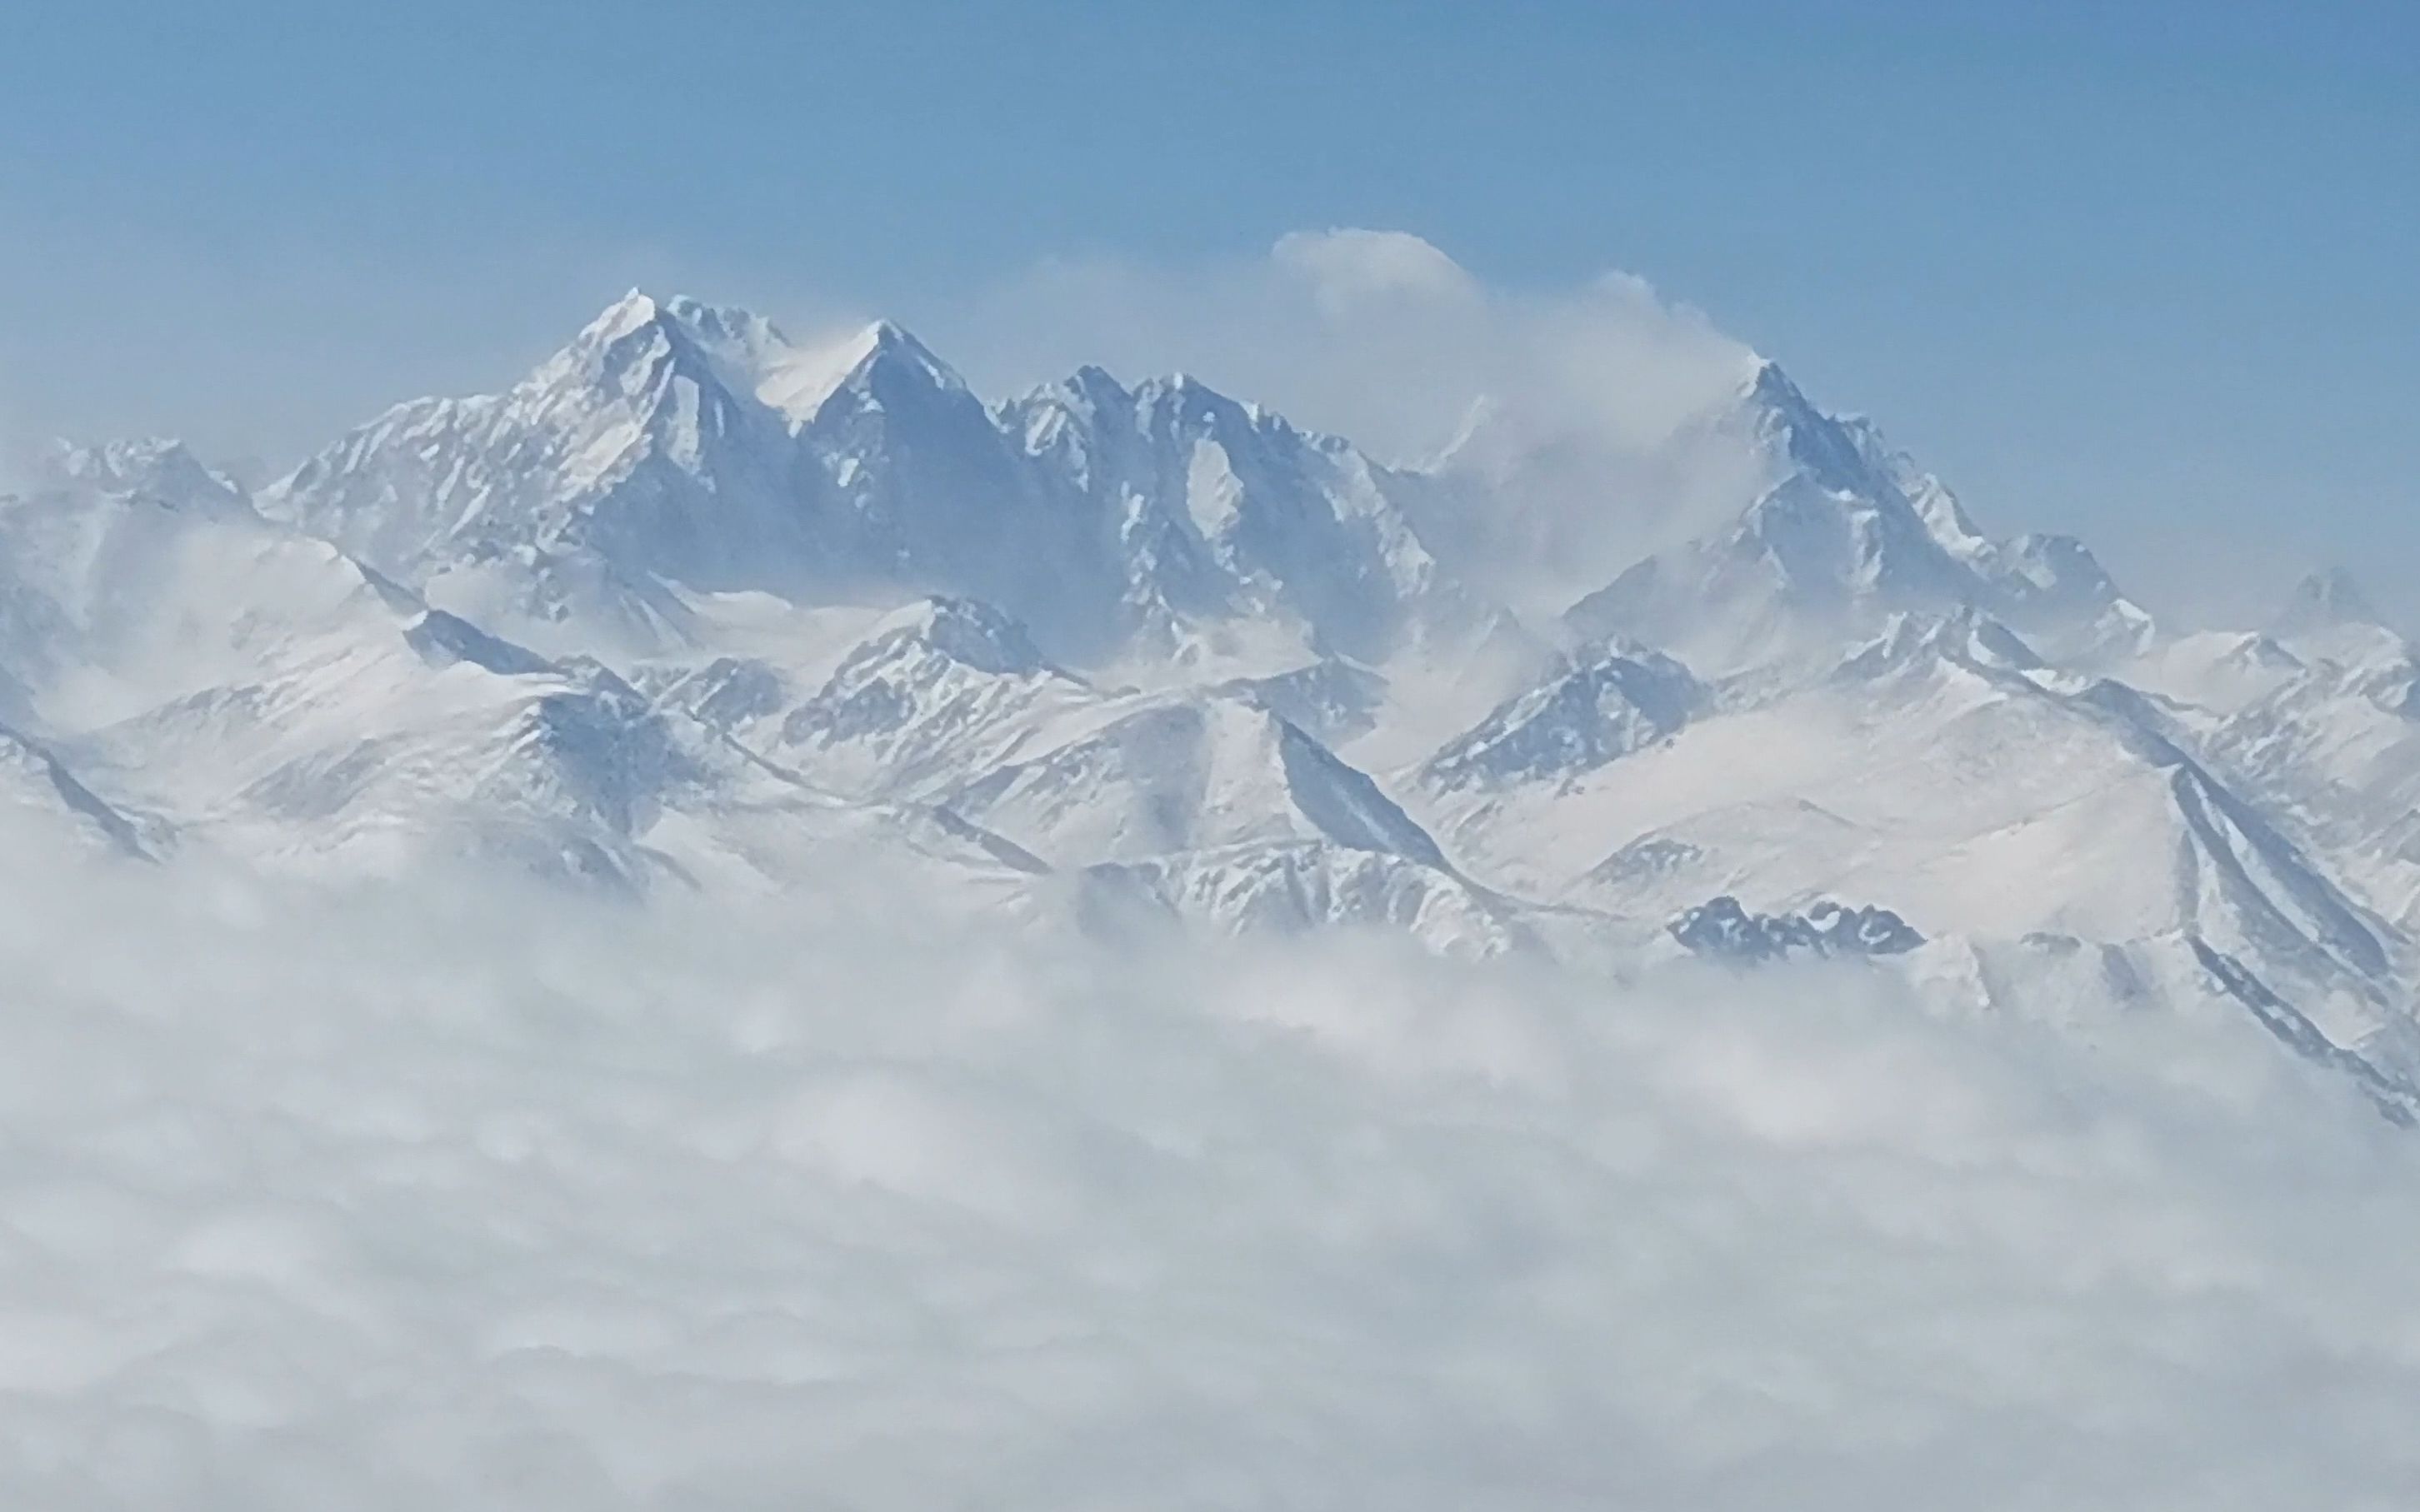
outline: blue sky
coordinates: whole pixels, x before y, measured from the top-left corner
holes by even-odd
[[[1620,267],[1782,361],[1823,403],[1873,412],[1997,527],[2076,529],[2152,592],[2255,593],[2312,561],[2347,560],[2389,597],[2420,542],[2420,373],[2410,348],[2420,321],[2420,5],[1494,4],[555,5],[18,5],[0,35],[0,430],[188,433],[208,449],[282,459],[397,397],[500,383],[632,283],[748,302],[798,320],[845,309],[895,313],[948,354],[973,304],[1052,258],[1184,271],[1260,255],[1287,230],[1357,224],[1417,232],[1495,287],[1550,291]]]

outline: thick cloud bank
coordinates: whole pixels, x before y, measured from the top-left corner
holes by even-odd
[[[1042,942],[891,933],[878,902],[793,903],[765,915],[598,909],[437,888],[337,896],[43,877],[0,918],[0,1505],[51,1508],[2399,1508],[2420,1482],[2420,1146],[2254,1032],[2119,1019],[2091,1044],[2013,1022],[1938,1022],[1855,976],[1660,975],[1630,987],[1526,966],[1452,967],[1372,942],[1125,958]]]

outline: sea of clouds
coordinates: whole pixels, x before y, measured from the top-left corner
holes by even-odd
[[[849,886],[765,905],[604,905],[445,878],[345,889],[49,864],[11,869],[0,940],[0,1505],[42,1509],[1193,1508],[2402,1508],[2420,1481],[2420,1142],[2260,1035],[2134,1015],[2084,1036],[2006,1020],[1940,1017],[1847,969],[1743,976],[1677,965],[1625,983],[1538,964],[1449,964],[1379,939],[1109,949],[1034,932],[932,933],[909,901]]]

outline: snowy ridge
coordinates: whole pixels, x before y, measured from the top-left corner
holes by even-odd
[[[0,726],[0,804],[11,811],[11,837],[22,841],[31,830],[38,841],[71,840],[114,855],[139,859],[157,859],[173,839],[168,829],[158,822],[129,816],[98,796],[54,754],[39,742]]]
[[[1001,607],[1063,657],[1092,661],[1131,642],[1160,656],[1240,620],[1282,619],[1295,645],[1374,657],[1419,630],[1460,630],[1475,611],[1453,593],[1390,492],[1389,475],[1340,440],[1311,436],[1184,378],[1124,388],[1097,369],[989,410],[929,348],[887,321],[822,347],[803,347],[747,313],[632,293],[512,388],[496,395],[403,404],[318,455],[265,493],[264,512],[326,539],[453,607],[474,602],[502,616],[591,622],[586,630],[640,649],[678,645],[688,633],[673,590],[757,589],[792,596],[969,595]]]
[[[1589,647],[1559,661],[1544,683],[1505,702],[1470,731],[1450,742],[1421,767],[1419,781],[1433,792],[1450,792],[1478,783],[1531,781],[1575,778],[1672,734],[1705,703],[1706,690],[1677,661],[1651,650],[1617,641]]]
[[[1893,613],[1981,613],[2071,656],[2095,656],[2139,645],[2152,633],[2149,616],[2124,597],[2086,548],[2070,537],[2029,535],[1998,542],[1980,535],[1948,489],[1886,447],[1871,424],[1822,415],[1776,366],[1767,363],[1746,386],[1734,409],[1709,422],[1737,429],[1777,477],[1734,526],[1716,535],[1648,558],[1571,608],[1567,618],[1583,636],[1623,635],[1674,651],[1703,672],[1727,673],[1803,653],[1810,642],[1850,640],[1875,632]]]
[[[1098,368],[989,403],[913,335],[886,321],[806,343],[745,311],[633,292],[498,393],[398,404],[253,497],[171,441],[59,450],[27,494],[0,501],[0,756],[12,803],[55,841],[159,859],[187,850],[338,873],[462,857],[625,895],[784,889],[846,864],[907,869],[939,918],[1077,916],[1110,930],[1166,920],[1222,930],[1401,929],[1449,953],[1546,952],[1637,961],[1672,949],[1854,957],[1939,999],[2058,1017],[2087,999],[2254,1017],[2281,1042],[2379,1088],[2419,1072],[2420,660],[2341,573],[2315,577],[2262,628],[2164,635],[2071,537],[1991,534],[1869,422],[1823,413],[1775,365],[1760,363],[1683,438],[1758,483],[1735,518],[1634,563],[1547,616],[1481,539],[1491,518],[1527,521],[1518,458],[1404,471],[1183,376],[1125,383]]]

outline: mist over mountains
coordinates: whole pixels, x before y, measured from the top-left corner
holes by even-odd
[[[1581,594],[1559,599],[1573,480],[1530,489],[1566,433],[1502,404],[1473,411],[1456,443],[1419,466],[1393,465],[1186,376],[1130,378],[1090,365],[1027,393],[985,398],[914,335],[889,321],[804,344],[747,311],[632,291],[532,371],[493,393],[398,404],[252,490],[168,440],[57,448],[37,486],[0,503],[0,701],[18,797],[59,840],[171,868],[192,854],[318,875],[384,874],[462,858],[631,898],[783,892],[861,855],[920,872],[935,923],[997,914],[1233,933],[1376,926],[1456,954],[1538,953],[1619,965],[1676,949],[1670,922],[1717,899],[1777,918],[1829,905],[1889,910],[1922,946],[1870,963],[1954,1000],[2061,1013],[2079,995],[2259,1020],[2286,1044],[2348,1064],[2399,1107],[2420,1065],[2412,1021],[2414,657],[2344,574],[2324,575],[2242,633],[2164,631],[2073,537],[1992,532],[1869,421],[1827,414],[1772,363],[1741,351],[1713,397],[1624,439],[1633,458],[1666,453],[1737,495],[1705,533],[1640,552]],[[1637,517],[1636,468],[1601,477],[1604,512]]]
[[[1560,1504],[1869,1506],[2009,1455],[1973,1505],[2133,1505],[2184,1486],[2195,1505],[2355,1504],[2412,1469],[2399,1427],[2420,1386],[2396,1263],[2420,1103],[2420,658],[2338,571],[2236,632],[2164,627],[2075,539],[1979,519],[1869,420],[1831,414],[1768,360],[1703,345],[1608,452],[1517,383],[1421,461],[1387,460],[1194,378],[1079,368],[1029,393],[989,396],[892,322],[801,343],[747,311],[634,291],[494,393],[401,403],[253,486],[166,440],[58,447],[0,509],[0,829],[13,862],[0,949],[24,994],[0,1082],[11,1292],[66,1319],[1,1368],[0,1483],[29,1504],[674,1505],[793,1498],[811,1461],[838,1504],[1233,1505],[1257,1485],[1289,1504]],[[2279,1427],[2271,1395],[2290,1357],[2316,1406]],[[281,1343],[266,1365],[220,1322],[241,1314]]]

